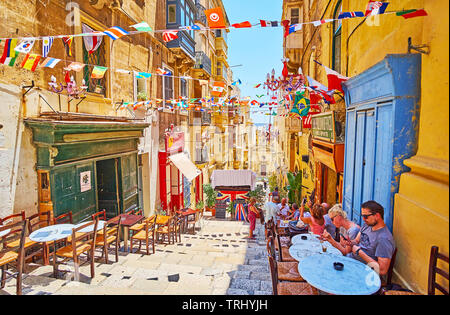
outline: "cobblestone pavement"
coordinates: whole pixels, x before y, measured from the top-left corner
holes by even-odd
[[[86,264],[80,267],[80,281],[71,280],[72,272],[62,273],[58,279],[53,278],[53,267],[28,264],[23,284],[23,295],[73,294],[85,295],[124,294],[229,295],[259,295],[272,294],[271,279],[264,238],[264,226],[257,223],[254,240],[244,239],[248,234],[249,224],[237,221],[219,220],[206,215],[201,225],[194,234],[183,234],[181,243],[169,245],[157,244],[155,254],[147,255],[135,252],[127,254],[120,252],[119,260],[116,264],[113,252],[109,256],[110,264],[105,264],[103,259],[96,259],[94,280],[90,278],[90,265]],[[9,279],[4,289],[0,290],[0,294],[15,294],[15,279]],[[73,265],[60,265],[59,269],[73,271]],[[96,257],[102,254],[98,251]]]

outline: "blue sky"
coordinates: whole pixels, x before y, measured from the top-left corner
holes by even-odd
[[[242,83],[240,86],[242,98],[249,96],[258,101],[269,101],[266,90],[261,87],[257,89],[253,88],[256,84],[264,82],[268,73],[275,69],[277,78],[281,73],[282,69],[283,47],[282,48],[283,39],[283,27],[265,28],[257,27],[237,29],[231,28],[228,34],[228,62],[230,66],[242,64],[244,66],[232,68],[234,80],[240,79]],[[282,13],[282,5],[281,0],[223,0],[230,24],[238,23],[248,21],[254,24],[258,24],[260,19],[265,20],[280,21]],[[262,114],[256,114],[252,113],[252,118],[255,123],[269,122],[269,116]],[[265,96],[257,99],[256,94]]]

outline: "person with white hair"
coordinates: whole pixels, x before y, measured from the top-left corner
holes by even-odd
[[[344,255],[346,255],[352,252],[351,246],[348,246],[345,241],[349,241],[354,240],[357,236],[360,230],[360,226],[353,222],[348,220],[346,212],[342,208],[342,204],[336,204],[328,211],[328,215],[332,223],[340,230],[341,240],[340,242],[335,241],[332,235],[327,231],[322,234],[322,238],[328,241]]]

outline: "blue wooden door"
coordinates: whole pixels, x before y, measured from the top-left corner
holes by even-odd
[[[375,151],[376,129],[375,122],[376,124],[375,113],[375,109],[370,109],[365,112],[365,132],[364,149],[363,172],[363,180],[362,203],[369,200],[373,200],[373,189],[375,161]]]
[[[365,111],[358,111],[356,114],[356,134],[355,153],[354,180],[352,212],[352,220],[360,225],[361,220],[360,217],[360,206],[362,202],[363,189],[364,161],[364,155],[365,133],[365,119],[366,115]]]
[[[356,111],[347,111],[346,125],[346,129],[345,148],[346,152],[345,156],[344,177],[343,202],[343,209],[347,212],[348,218],[352,219],[353,195],[354,182],[355,160],[356,119]]]

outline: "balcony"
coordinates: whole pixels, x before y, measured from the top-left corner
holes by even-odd
[[[199,22],[203,24],[205,26],[207,26],[207,18],[204,12],[206,9],[205,7],[198,3],[196,3],[195,6],[196,6],[195,21],[195,22]]]
[[[195,63],[194,68],[197,69],[202,69],[209,75],[211,75],[211,71],[212,67],[211,60],[203,51],[199,51],[195,52]]]

